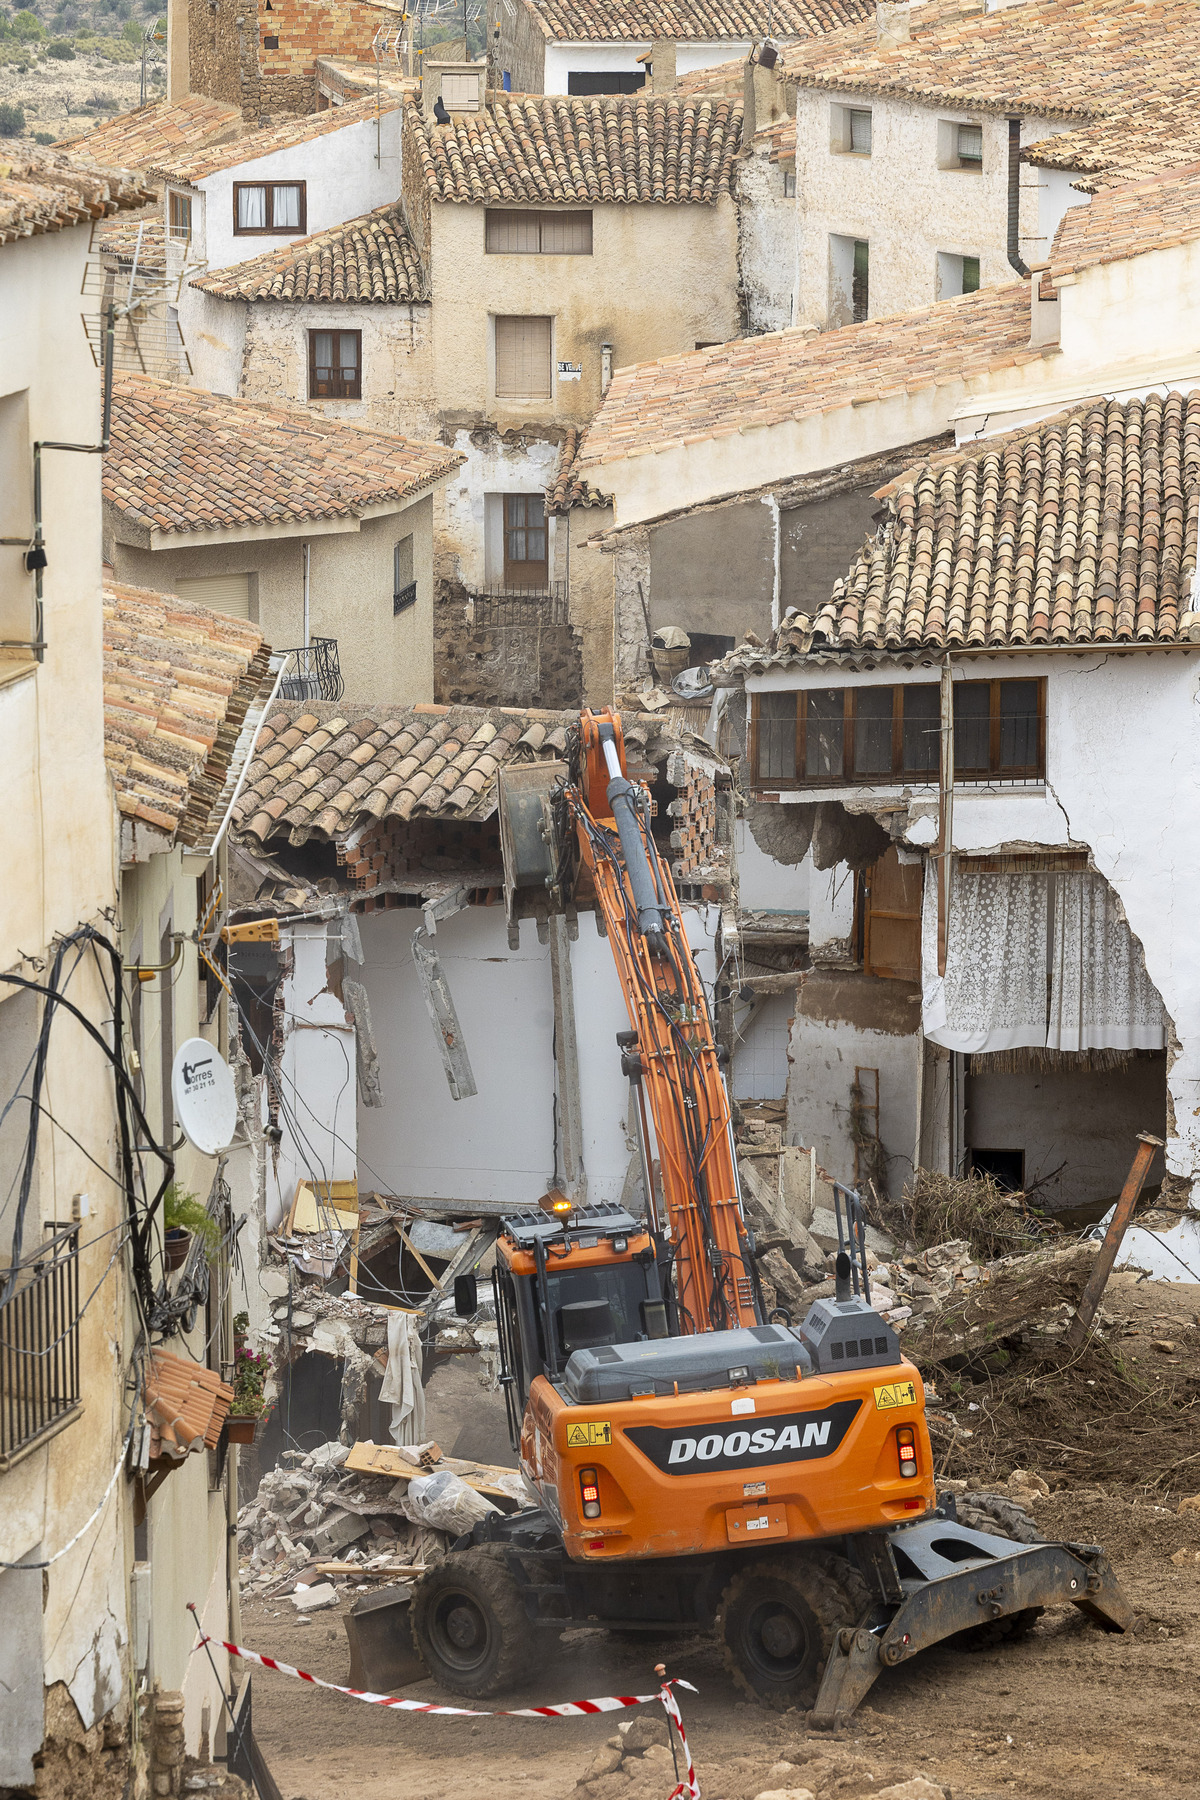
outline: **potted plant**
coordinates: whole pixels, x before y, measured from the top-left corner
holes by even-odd
[[[228,1435],[231,1442],[248,1444],[253,1443],[258,1423],[266,1411],[264,1391],[269,1365],[265,1354],[250,1349],[244,1341],[235,1335],[233,1382],[234,1395],[228,1419]]]
[[[221,1235],[219,1224],[208,1212],[195,1194],[173,1182],[167,1186],[163,1200],[164,1260],[167,1270],[179,1269],[187,1259],[193,1237],[200,1237],[209,1256],[218,1248]]]

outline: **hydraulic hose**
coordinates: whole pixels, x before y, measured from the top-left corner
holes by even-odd
[[[617,828],[626,870],[637,910],[637,924],[651,953],[665,958],[669,953],[663,907],[647,855],[640,825],[635,787],[622,773],[612,725],[602,723],[599,727],[599,736],[610,778],[606,792]]]

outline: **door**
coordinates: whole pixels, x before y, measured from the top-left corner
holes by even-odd
[[[548,584],[548,531],[542,494],[504,495],[504,585],[507,590],[545,590]]]
[[[865,925],[864,967],[866,974],[918,983],[921,979],[921,907],[923,862],[901,863],[896,848],[891,846],[864,877]]]

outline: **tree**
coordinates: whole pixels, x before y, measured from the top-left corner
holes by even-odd
[[[0,137],[14,138],[23,134],[26,124],[24,109],[20,104],[0,103]]]

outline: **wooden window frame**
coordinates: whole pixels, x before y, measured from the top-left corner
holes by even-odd
[[[485,210],[485,255],[593,256],[594,251],[594,208],[563,209],[556,212],[548,209],[489,207]],[[537,222],[538,242],[536,249],[524,250],[503,249],[493,246],[490,240],[493,219],[507,218],[511,220],[515,214]],[[544,241],[546,221],[580,220],[587,219],[587,248],[582,250],[546,250]]]
[[[903,768],[904,716],[903,695],[912,688],[933,688],[934,683],[889,683],[893,697],[892,722],[892,766],[890,772],[856,773],[854,763],[858,694],[879,689],[865,684],[842,688],[842,773],[807,778],[803,773],[807,758],[807,695],[839,689],[795,689],[795,728],[794,775],[790,778],[759,775],[761,693],[752,694],[750,725],[750,786],[756,791],[790,791],[836,787],[870,787],[908,784],[937,786],[938,766],[923,771]],[[1044,781],[1046,762],[1046,678],[1008,677],[960,684],[989,689],[989,765],[987,771],[955,771],[955,785],[985,785],[996,781],[1028,783]],[[1037,764],[1005,767],[1000,762],[1002,723],[999,692],[1004,685],[1031,679],[1037,683]]]
[[[172,242],[190,243],[193,230],[193,215],[192,196],[168,190],[168,235]],[[176,224],[177,214],[185,223]]]
[[[294,236],[307,234],[307,211],[306,180],[234,182],[232,203],[233,221],[233,232],[234,236],[255,235]],[[250,188],[262,188],[266,190],[268,223],[260,227],[243,227],[239,225],[239,198],[241,191]],[[275,188],[299,188],[299,223],[295,226],[276,227],[273,220]]]
[[[316,339],[323,328],[309,328],[308,333],[308,400],[360,400],[362,396],[362,330],[344,331],[340,328],[328,328],[333,336],[352,336],[357,339],[357,379],[355,383],[348,385],[341,381],[340,365],[336,373],[331,369],[330,391],[317,393]]]
[[[501,496],[502,562],[503,585],[506,592],[543,592],[549,585],[550,535],[550,521],[545,512],[545,497],[543,493],[506,493]],[[535,501],[542,509],[541,531],[545,542],[546,557],[535,561],[510,559],[508,552],[510,530],[527,532],[540,529],[526,520],[519,524],[510,525],[509,517],[510,505],[518,501],[524,506]],[[514,573],[519,569],[545,571],[540,581],[521,577]]]

